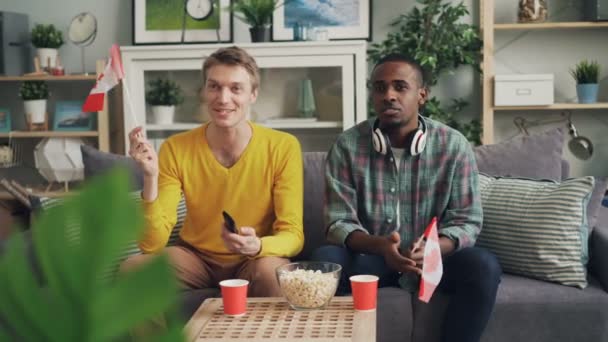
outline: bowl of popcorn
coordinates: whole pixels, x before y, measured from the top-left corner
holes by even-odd
[[[277,267],[276,272],[277,278],[284,296],[292,308],[296,310],[310,310],[323,308],[328,304],[335,294],[341,274],[342,267],[338,264],[327,262],[296,262]]]

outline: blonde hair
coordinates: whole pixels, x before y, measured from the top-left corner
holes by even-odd
[[[258,89],[260,76],[259,69],[254,58],[243,49],[236,46],[233,46],[219,49],[205,59],[202,69],[203,85],[207,82],[207,73],[210,68],[217,65],[224,65],[241,66],[246,69],[246,70],[250,76],[252,88],[253,92]]]

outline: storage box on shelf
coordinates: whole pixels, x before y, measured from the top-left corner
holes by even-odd
[[[93,126],[93,130],[53,130],[52,124],[57,101],[84,101],[88,93],[95,83],[97,75],[65,75],[59,76],[43,75],[35,76],[0,76],[0,93],[5,94],[4,101],[0,106],[9,110],[11,126],[9,131],[0,132],[0,145],[8,145],[12,151],[11,162],[1,164],[2,177],[9,178],[18,178],[22,184],[45,196],[65,196],[65,190],[47,191],[48,184],[33,184],[42,180],[34,166],[36,164],[34,155],[36,148],[44,138],[54,138],[81,139],[103,151],[109,152],[110,148],[109,137],[109,122],[106,98],[103,111],[95,113]],[[48,84],[50,95],[47,105],[47,130],[30,130],[26,120],[22,101],[18,95],[20,84],[26,81],[44,81]],[[103,71],[105,61],[99,60],[96,66],[98,74]],[[0,190],[0,199],[12,199],[11,195]]]
[[[495,111],[523,110],[527,111],[536,110],[587,110],[608,109],[608,103],[594,103],[590,104],[570,103],[553,103],[544,105],[526,104],[519,102],[508,103],[512,99],[501,102],[500,96],[495,100],[494,95],[501,90],[500,86],[504,85],[500,76],[495,75],[495,33],[509,31],[534,30],[574,30],[597,29],[608,29],[608,22],[554,22],[532,23],[495,23],[495,6],[496,0],[480,0],[480,25],[483,36],[483,57],[482,68],[483,72],[482,79],[482,110],[483,132],[482,140],[484,144],[494,144],[494,119]],[[542,72],[554,72],[554,70],[542,70]],[[499,88],[495,89],[495,82]],[[550,93],[553,94],[553,88]]]
[[[326,151],[340,132],[367,118],[366,93],[366,41],[335,41],[331,42],[298,42],[238,44],[255,58],[261,70],[261,90],[252,110],[250,120],[263,125],[292,133],[299,139],[305,151]],[[220,48],[230,46],[234,44],[213,44],[209,45],[155,46],[133,46],[121,47],[122,57],[131,98],[134,115],[130,115],[131,108],[123,88],[124,135],[123,140],[124,152],[128,150],[128,132],[137,125],[142,125],[155,146],[159,146],[165,138],[177,132],[191,129],[198,126],[208,118],[202,105],[200,105],[201,69],[204,58]],[[158,78],[164,78],[176,81],[184,92],[185,102],[177,108],[175,123],[167,125],[151,124],[152,113],[145,100],[146,82]],[[300,84],[307,80],[312,84],[315,113],[313,118],[307,117],[310,113],[299,113]]]
[[[517,105],[522,106],[526,105],[535,106],[550,105],[554,103],[554,78],[552,74],[538,74],[540,75],[528,74],[524,75],[495,75],[494,106],[513,106]]]

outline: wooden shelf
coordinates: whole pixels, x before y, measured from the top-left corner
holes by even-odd
[[[522,110],[573,110],[596,109],[608,109],[608,103],[593,103],[589,104],[571,103],[557,103],[552,105],[544,106],[494,106],[493,109],[497,111]]]
[[[331,128],[340,128],[343,126],[341,122],[333,121],[316,121],[318,122],[284,123],[262,122],[256,122],[257,124],[271,128],[278,129],[308,129]],[[181,131],[193,129],[199,127],[202,123],[174,123],[176,124],[164,125],[146,124],[146,131]]]
[[[26,138],[49,137],[95,137],[99,136],[99,131],[13,131],[9,133],[0,133],[0,137],[5,138],[9,137],[14,138]]]
[[[51,191],[47,192],[43,191],[32,191],[31,195],[39,197],[49,197],[54,198],[61,197],[65,197],[71,194],[73,194],[72,192],[58,191]],[[5,200],[16,199],[13,195],[6,191],[0,191],[0,200]]]
[[[54,76],[50,75],[40,76],[0,76],[0,81],[94,81],[97,79],[97,75],[93,74],[89,75],[85,75],[79,74],[81,75],[72,75]]]
[[[597,28],[608,27],[608,22],[545,22],[543,23],[523,23],[495,24],[494,27],[495,30],[533,30],[540,29],[538,30],[551,29],[568,29],[573,28],[590,29]]]

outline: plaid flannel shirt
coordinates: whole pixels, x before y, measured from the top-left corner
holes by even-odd
[[[325,215],[328,241],[343,246],[348,235],[357,229],[369,234],[385,236],[397,230],[401,236],[401,248],[408,248],[415,238],[419,237],[433,217],[438,217],[438,231],[440,236],[445,236],[455,241],[457,249],[473,246],[480,231],[482,220],[482,212],[476,161],[470,144],[462,134],[439,122],[424,118],[427,127],[426,147],[419,156],[412,156],[405,152],[397,170],[391,148],[384,156],[373,149],[371,132],[375,118],[371,118],[346,131],[340,135],[328,153],[326,165],[326,200]],[[406,279],[400,279],[401,287],[412,288]]]

